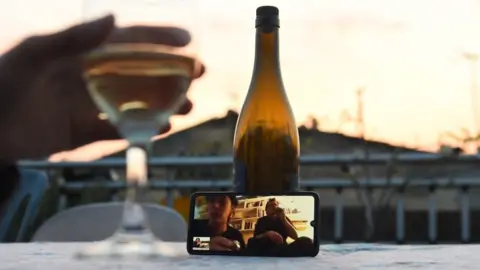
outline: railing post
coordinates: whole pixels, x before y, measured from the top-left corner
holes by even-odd
[[[462,186],[460,195],[461,199],[461,205],[460,203],[461,209],[461,239],[462,243],[469,243],[470,241],[470,212],[469,191],[469,187],[467,186]]]
[[[120,177],[116,171],[112,169],[110,169],[109,172],[110,177],[112,182],[116,182],[121,181],[120,178]],[[118,192],[112,192],[111,195],[111,200],[114,202],[118,202],[122,200],[119,197]]]
[[[429,188],[429,197],[428,218],[428,229],[429,243],[432,244],[436,244],[437,242],[437,220],[436,199],[436,186],[432,185]]]
[[[175,200],[175,193],[173,188],[169,187],[168,187],[165,189],[166,193],[166,206],[167,206],[173,209],[174,208]],[[167,173],[168,177],[167,181],[171,183],[175,181],[176,170],[168,170],[168,167],[167,169]]]
[[[369,186],[368,185],[365,189],[365,218],[367,226],[366,227],[366,242],[372,242],[374,241],[375,233],[375,220],[374,216],[375,206],[372,198],[373,192],[373,187]]]
[[[404,193],[405,189],[402,185],[402,187],[398,188],[397,193],[398,196],[396,208],[396,240],[397,244],[403,244],[405,240],[405,221],[404,200]]]
[[[334,223],[334,241],[337,243],[341,243],[343,239],[343,200],[342,191],[343,191],[341,187],[340,187],[336,189],[336,191],[335,210],[334,217],[335,222]]]
[[[51,178],[55,183],[55,187],[53,188],[58,188],[58,193],[57,212],[59,212],[64,211],[68,204],[68,197],[62,189],[66,182],[63,176],[62,170],[59,170],[51,169],[46,172],[49,178]]]

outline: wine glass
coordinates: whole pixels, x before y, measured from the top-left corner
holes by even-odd
[[[103,45],[86,54],[83,58],[84,66],[84,78],[89,92],[98,107],[112,124],[116,126],[119,132],[129,143],[126,155],[126,171],[127,191],[123,216],[117,232],[109,239],[91,244],[76,254],[77,258],[132,258],[141,259],[179,256],[172,247],[154,236],[148,227],[146,217],[136,196],[147,187],[148,153],[152,139],[168,122],[169,117],[179,109],[186,99],[186,93],[201,65],[197,62],[193,42],[193,38],[184,42],[180,38],[188,36],[177,28],[188,30],[191,34],[195,30],[196,0],[84,0],[82,10],[85,20],[89,21],[108,14],[114,15],[117,28]]]

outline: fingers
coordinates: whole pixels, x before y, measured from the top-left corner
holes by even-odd
[[[186,101],[181,107],[177,113],[177,114],[181,115],[185,115],[189,113],[192,109],[193,108],[193,104],[190,100],[186,100]]]
[[[169,123],[161,130],[160,134],[164,134],[169,132],[170,131],[172,127],[170,123]]]
[[[120,28],[115,29],[109,37],[107,41],[110,43],[143,43],[158,44],[177,47],[183,47],[189,44],[191,40],[191,36],[187,30],[181,28],[171,27],[160,27],[138,26],[134,26],[130,27]]]
[[[186,30],[181,28],[173,27],[131,26],[133,27],[118,28],[113,31],[106,41],[109,43],[113,43],[117,44],[126,43],[140,43],[157,44],[176,47],[183,47],[188,45],[191,41],[191,34]],[[201,77],[205,72],[205,66],[201,61],[197,61],[193,77],[193,79]]]
[[[87,23],[77,25],[57,33],[41,36],[33,36],[23,41],[17,48],[18,52],[23,54],[23,56],[35,61],[47,61],[70,56],[81,54],[93,49],[105,41],[114,28],[114,17],[110,15]]]
[[[186,100],[186,101],[182,106],[177,113],[179,115],[185,115],[189,113],[192,109],[193,108],[193,104],[190,100]],[[160,134],[164,134],[169,132],[172,128],[171,124],[169,123],[161,130]]]
[[[161,27],[135,26],[123,28],[115,28],[114,17],[110,15],[99,19],[82,24],[76,25],[67,29],[53,34],[40,36],[33,36],[26,39],[12,51],[31,61],[43,62],[69,56],[78,55],[89,51],[100,45],[104,42],[115,43],[141,43],[158,44],[176,47],[183,47],[188,45],[191,41],[191,35],[187,30],[175,27]],[[194,78],[200,78],[205,72],[205,66],[199,60],[194,74]]]
[[[205,66],[201,61],[197,60],[195,70],[193,74],[193,79],[201,78],[200,77],[204,74],[206,70]]]

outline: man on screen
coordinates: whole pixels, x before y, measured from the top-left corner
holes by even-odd
[[[194,242],[193,243],[193,247],[197,248],[201,247],[201,243],[202,245],[200,238],[196,238]]]
[[[255,226],[254,235],[248,242],[249,251],[258,255],[283,256],[305,256],[311,253],[314,253],[314,247],[312,239],[305,237],[298,237],[296,229],[292,222],[285,214],[284,209],[280,208],[278,202],[275,198],[270,198],[265,207],[266,216],[259,218]],[[289,237],[294,240],[292,243],[288,244],[287,239]]]
[[[241,232],[229,225],[230,218],[233,216],[235,209],[238,204],[238,200],[233,196],[213,196],[206,196],[208,219],[202,220],[194,220],[191,228],[193,235],[198,236],[210,237],[209,249],[213,251],[240,251],[246,248]]]

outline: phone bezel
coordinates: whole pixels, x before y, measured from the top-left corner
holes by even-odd
[[[235,192],[196,192],[191,195],[190,200],[188,226],[187,240],[186,244],[187,252],[191,255],[211,255],[234,256],[261,257],[265,256],[254,256],[247,254],[233,252],[215,251],[211,251],[193,250],[191,240],[194,236],[191,231],[191,225],[194,219],[195,205],[196,199],[198,196],[219,195],[263,196],[310,196],[314,198],[314,230],[313,240],[315,248],[316,248],[315,253],[313,256],[314,257],[319,253],[320,245],[320,197],[317,192],[309,191],[293,191],[295,192],[281,193],[253,193],[247,194]]]

